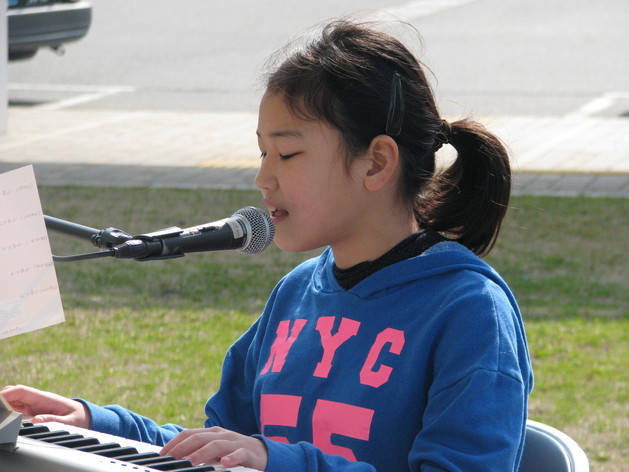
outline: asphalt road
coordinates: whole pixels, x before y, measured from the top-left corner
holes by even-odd
[[[203,0],[170,3],[163,0],[94,0],[93,26],[86,39],[68,46],[62,58],[50,51],[42,51],[32,60],[9,64],[9,106],[34,107],[228,111],[255,111],[259,100],[259,73],[267,57],[288,39],[325,20],[347,14],[396,16],[416,26],[424,42],[406,31],[405,36],[437,78],[435,86],[443,112],[450,115],[473,113],[483,115],[566,115],[593,104],[597,114],[621,116],[629,111],[629,1],[620,0],[425,0],[395,3],[372,0],[330,0],[310,2],[280,0],[215,2]]]

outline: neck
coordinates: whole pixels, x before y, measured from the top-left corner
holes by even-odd
[[[351,240],[343,241],[331,245],[336,265],[339,269],[346,269],[363,262],[375,260],[386,253],[409,236],[419,231],[419,226],[413,216],[401,218],[391,213],[381,218],[375,218],[356,232],[357,236]]]
[[[334,274],[340,286],[345,290],[349,290],[362,281],[379,271],[389,266],[397,263],[420,255],[425,251],[434,245],[444,240],[443,236],[436,233],[429,229],[426,229],[412,235],[404,240],[382,256],[375,260],[361,263],[354,266],[348,269],[341,270],[335,265],[334,270]]]

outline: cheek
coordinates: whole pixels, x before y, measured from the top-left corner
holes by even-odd
[[[328,192],[320,185],[310,179],[302,179],[299,181],[295,180],[288,185],[285,185],[283,190],[285,196],[288,196],[288,201],[292,210],[295,212],[295,216],[301,219],[305,216],[311,215],[313,217],[320,212],[320,208],[327,197]]]

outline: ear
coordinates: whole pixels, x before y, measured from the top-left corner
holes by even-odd
[[[370,165],[365,176],[365,187],[371,191],[378,191],[390,183],[397,174],[397,170],[399,166],[399,149],[394,139],[387,135],[379,135],[372,140],[367,155]]]

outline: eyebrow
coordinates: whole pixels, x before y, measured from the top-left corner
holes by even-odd
[[[269,137],[273,138],[286,137],[301,137],[302,135],[301,131],[295,130],[279,130],[281,131],[277,131],[269,133]],[[260,133],[256,129],[256,136],[261,137]]]

